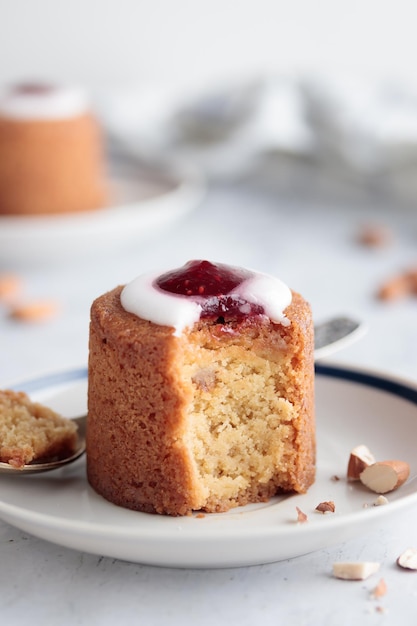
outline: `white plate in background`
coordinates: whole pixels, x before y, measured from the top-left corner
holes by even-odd
[[[60,215],[30,216],[0,216],[0,261],[5,265],[19,265],[70,260],[107,251],[113,251],[130,243],[142,241],[178,220],[197,207],[203,196],[205,185],[201,175],[187,166],[160,166],[138,161],[136,167],[132,156],[129,163],[109,162],[109,185],[112,196],[109,206],[88,212]]]
[[[51,473],[24,477],[0,476],[0,518],[30,534],[69,548],[128,561],[161,566],[207,568],[245,566],[283,560],[327,547],[369,532],[389,517],[417,502],[417,458],[414,450],[417,437],[417,386],[379,374],[318,365],[316,381],[318,458],[316,482],[305,495],[291,495],[274,498],[268,503],[237,508],[226,513],[173,518],[130,511],[113,505],[95,493],[88,485],[85,474],[85,460],[79,460],[73,465]],[[388,495],[389,503],[384,506],[372,506],[377,496],[360,485],[348,483],[345,478],[349,453],[352,447],[361,443],[367,444],[378,459],[397,458],[410,462],[410,479],[398,490]],[[23,383],[17,387],[27,391],[34,399],[42,401],[69,416],[85,412],[87,380],[86,369],[78,369]],[[318,503],[332,499],[337,507],[335,513],[323,515],[314,511]],[[296,506],[308,515],[308,523],[297,523]]]

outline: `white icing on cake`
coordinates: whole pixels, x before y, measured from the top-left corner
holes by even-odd
[[[163,290],[154,284],[156,279],[164,273],[148,273],[138,277],[124,287],[121,294],[121,304],[125,310],[136,315],[141,318],[159,325],[172,326],[175,330],[174,335],[180,336],[184,329],[191,326],[199,320],[202,309],[202,304],[208,300],[200,296],[189,296],[174,294]],[[290,323],[284,312],[292,299],[291,291],[285,283],[270,275],[257,272],[250,270],[251,275],[227,295],[238,297],[250,303],[262,306],[265,314],[273,322],[288,326]],[[244,303],[241,307],[241,311],[246,314]],[[209,299],[218,299],[212,295]]]
[[[89,103],[87,95],[82,89],[75,87],[51,86],[51,87],[39,85],[39,89],[30,89],[25,90],[25,84],[20,89],[18,84],[17,86],[4,91],[0,95],[0,116],[18,120],[56,120],[69,118],[84,114],[89,110]]]

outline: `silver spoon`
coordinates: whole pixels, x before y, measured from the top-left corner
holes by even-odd
[[[315,325],[314,330],[315,341],[314,352],[314,356],[316,361],[322,358],[327,357],[336,352],[354,343],[362,337],[368,331],[367,326],[363,323],[346,316],[340,316],[328,320]]]
[[[366,331],[366,327],[361,323],[347,317],[338,317],[315,325],[315,360],[325,357],[345,347],[358,340]],[[72,420],[78,425],[78,445],[76,451],[68,457],[45,462],[34,462],[27,464],[20,468],[16,468],[9,464],[4,462],[0,462],[0,474],[19,475],[40,473],[60,468],[73,462],[84,454],[86,447],[86,428],[87,416],[83,415]]]

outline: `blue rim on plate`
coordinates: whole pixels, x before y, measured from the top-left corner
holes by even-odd
[[[316,364],[315,368],[316,374],[355,382],[386,391],[390,393],[411,401],[417,405],[417,382],[415,387],[409,386],[401,382],[397,382],[391,378],[387,378],[382,375],[377,375],[359,370],[333,366],[328,366],[321,364]]]

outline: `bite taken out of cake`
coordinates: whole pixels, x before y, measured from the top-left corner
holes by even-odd
[[[0,215],[15,216],[29,216],[78,213],[97,209],[107,205],[108,195],[104,143],[100,126],[92,110],[86,93],[82,89],[64,86],[26,83],[4,88],[0,93]]]
[[[267,501],[274,495],[285,492],[305,493],[315,479],[314,361],[313,321],[310,307],[303,297],[272,276],[223,264],[198,260],[161,274],[146,274],[97,298],[91,308],[88,385],[87,468],[89,482],[98,493],[117,505],[139,511],[173,515],[186,515],[194,511],[223,512],[239,505]]]

